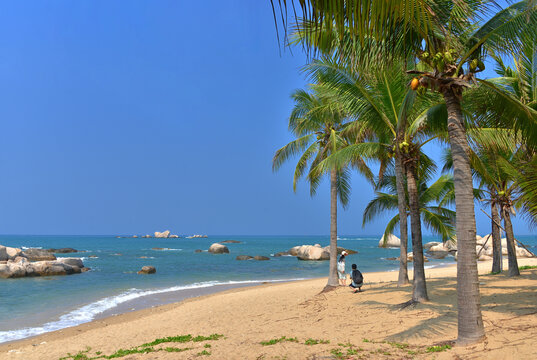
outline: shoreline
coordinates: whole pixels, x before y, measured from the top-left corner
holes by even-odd
[[[311,278],[289,279],[251,280],[239,280],[212,284],[208,283],[197,283],[181,286],[181,289],[174,290],[170,288],[152,289],[138,290],[142,293],[149,292],[148,294],[137,296],[95,314],[91,320],[82,321],[78,323],[40,332],[33,335],[11,340],[0,342],[0,346],[37,337],[58,331],[75,327],[96,321],[129,313],[170,304],[179,303],[188,299],[200,297],[239,288],[257,286],[264,284],[274,284],[301,281],[326,279],[325,277],[315,277]],[[118,294],[99,299],[97,301],[79,306],[55,318],[39,324],[31,324],[27,326],[10,330],[1,330],[5,332],[30,331],[34,329],[39,329],[45,327],[49,327],[61,321],[62,317],[78,312],[82,309],[107,300],[116,299],[125,296],[125,293],[118,293]],[[424,269],[428,270],[453,266],[457,263],[455,262],[446,262],[441,264],[426,265]],[[378,274],[398,274],[398,267],[388,270],[377,271],[370,273],[375,279]],[[389,280],[380,277],[374,282],[367,282],[371,284],[376,283],[382,283]],[[412,263],[409,263],[409,275],[412,271]],[[397,282],[397,277],[393,280]]]
[[[11,358],[22,358],[15,355],[25,354],[25,359],[59,358],[69,352],[74,353],[88,346],[110,352],[115,349],[127,347],[153,340],[159,336],[174,336],[180,334],[207,335],[220,331],[227,337],[238,332],[241,337],[254,336],[237,325],[226,327],[224,318],[231,317],[226,321],[231,322],[244,315],[246,308],[255,308],[256,316],[262,316],[274,321],[274,316],[285,320],[294,319],[293,312],[311,302],[318,302],[326,277],[313,279],[230,288],[212,293],[185,299],[181,301],[94,320],[80,325],[42,334],[32,337],[0,344],[0,353]],[[349,289],[342,287],[330,293],[337,293],[343,302],[346,297],[350,302],[346,306],[352,306],[354,300],[380,293],[386,293],[382,297],[382,301],[393,298],[397,302],[394,294],[411,291],[411,286],[400,288],[395,287],[398,274],[397,270],[371,273],[364,273],[364,293],[350,295]],[[433,290],[439,286],[435,283],[449,281],[452,285],[456,272],[456,264],[426,269],[426,276],[430,283],[429,287]],[[276,336],[280,328],[258,326],[249,331],[259,335],[261,339]],[[490,278],[491,261],[478,262],[479,273]],[[537,259],[519,259],[519,265],[537,265]],[[114,345],[105,339],[115,333]],[[494,280],[506,281],[505,276],[499,275]],[[445,332],[453,338],[453,328]],[[218,311],[227,311],[230,313],[219,316]],[[311,329],[305,327],[299,331],[307,333]],[[280,336],[290,336],[294,333],[280,333]],[[375,295],[374,300],[379,302],[380,298]],[[326,297],[334,297],[334,294],[326,294]],[[518,279],[513,279],[511,283],[516,284]],[[249,316],[241,320],[248,322]],[[329,331],[325,334],[338,334]],[[339,326],[348,327],[345,323]],[[298,332],[298,327],[292,331]],[[271,313],[264,313],[273,309]]]

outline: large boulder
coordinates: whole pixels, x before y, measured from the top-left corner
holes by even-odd
[[[329,260],[330,256],[330,253],[321,247],[308,245],[303,245],[298,249],[297,254],[297,258],[300,260]]]
[[[156,273],[156,268],[153,266],[143,266],[141,270],[136,273],[139,274],[152,274]]]
[[[393,234],[390,234],[385,241],[384,234],[382,237],[379,242],[378,247],[384,247],[382,248],[393,247],[400,247],[401,242],[399,238]]]
[[[210,253],[217,254],[229,253],[229,249],[226,246],[219,243],[213,243],[208,250]]]
[[[56,260],[56,256],[52,253],[51,253],[46,250],[42,249],[31,248],[29,249],[23,250],[21,254],[29,260],[32,261],[47,261]]]
[[[170,232],[171,231],[167,230],[163,232],[154,232],[154,237],[157,238],[168,238],[170,234]]]

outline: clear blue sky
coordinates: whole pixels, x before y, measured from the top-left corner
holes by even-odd
[[[287,117],[292,106],[289,96],[291,91],[308,83],[298,70],[306,61],[301,51],[279,53],[269,0],[214,1],[210,11],[194,1],[77,1],[58,1],[35,2],[3,1],[0,5],[0,234],[142,234],[167,229],[179,234],[329,234],[329,203],[327,183],[312,200],[304,182],[296,195],[291,190],[293,163],[272,174],[271,160],[275,150],[292,139],[287,130]],[[373,196],[372,188],[356,175],[353,181],[353,194],[350,209],[339,214],[340,234],[378,234],[384,230],[386,217],[362,229],[361,215],[366,202]],[[478,233],[488,233],[489,221],[478,211]],[[527,226],[517,219],[515,233],[529,233]]]

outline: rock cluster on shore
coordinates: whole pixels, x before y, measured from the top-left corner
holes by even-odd
[[[89,270],[84,265],[80,258],[56,258],[52,253],[42,249],[29,249],[22,251],[21,249],[8,247],[0,245],[0,278],[13,278],[58,275],[68,275],[83,272]]]

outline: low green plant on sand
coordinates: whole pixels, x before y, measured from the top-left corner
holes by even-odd
[[[67,356],[60,358],[60,360],[86,360],[109,359],[121,358],[128,355],[137,354],[144,354],[163,351],[170,352],[181,352],[194,349],[191,347],[179,348],[175,347],[155,348],[154,346],[166,343],[181,343],[211,341],[218,340],[224,336],[221,334],[212,334],[208,336],[198,336],[194,337],[189,334],[187,335],[182,335],[155,339],[154,341],[147,343],[128,349],[120,349],[109,355],[102,355],[101,351],[96,352],[97,356],[91,357],[88,355],[91,348],[81,351],[74,355],[68,353]],[[206,350],[204,350],[196,355],[206,355],[212,354]],[[210,348],[211,344],[205,344],[203,348]]]
[[[527,265],[523,266],[521,266],[520,265],[519,270],[536,269],[537,267],[537,266]]]
[[[452,346],[448,344],[443,344],[445,345],[441,345],[431,346],[426,349],[427,354],[428,353],[437,352],[441,352],[446,350],[451,349]]]
[[[328,344],[331,342],[328,340],[318,339],[314,339],[310,338],[306,340],[305,340],[304,344],[307,345]]]
[[[281,342],[298,342],[298,339],[296,338],[289,338],[285,336],[281,336],[283,337],[272,339],[273,340],[263,341],[259,343],[264,346],[274,345]]]

